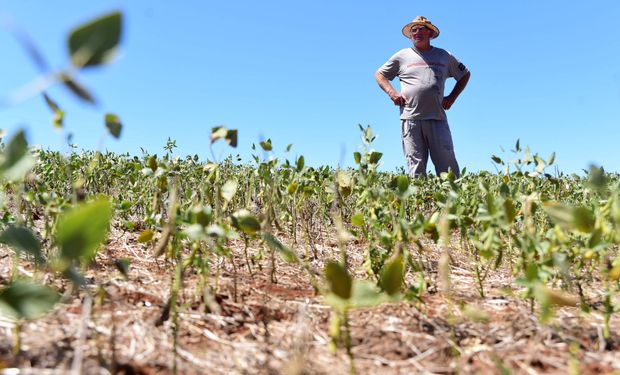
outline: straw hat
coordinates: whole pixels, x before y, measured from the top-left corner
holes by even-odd
[[[414,20],[407,24],[402,28],[402,34],[406,37],[410,39],[411,37],[411,30],[412,26],[417,25],[421,25],[426,27],[433,31],[435,35],[431,38],[433,39],[440,35],[440,30],[436,26],[432,24],[430,20],[423,16],[417,16]]]

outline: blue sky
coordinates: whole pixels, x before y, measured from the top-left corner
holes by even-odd
[[[162,155],[167,138],[176,139],[178,155],[197,154],[204,160],[210,157],[209,134],[212,126],[222,125],[239,130],[239,152],[244,160],[250,161],[250,144],[271,137],[276,156],[282,156],[287,145],[293,143],[290,158],[304,154],[307,165],[339,164],[344,152],[344,165],[353,165],[352,153],[360,147],[358,124],[371,125],[379,136],[373,148],[384,153],[382,169],[392,171],[404,164],[400,140],[398,110],[374,82],[374,71],[395,52],[412,44],[400,34],[401,27],[418,15],[425,15],[442,30],[434,44],[455,54],[472,72],[470,83],[448,114],[459,164],[471,171],[494,170],[490,155],[508,158],[517,139],[545,158],[555,151],[559,171],[580,172],[591,164],[603,165],[608,171],[620,171],[620,28],[620,0],[580,2],[526,0],[517,2],[461,1],[390,3],[375,1],[238,1],[234,2],[138,0],[126,1],[65,1],[0,0],[0,18],[11,20],[27,30],[55,70],[67,65],[66,36],[72,27],[110,10],[121,9],[126,19],[119,59],[106,67],[82,72],[78,77],[100,100],[96,108],[74,100],[61,86],[48,91],[67,113],[65,131],[73,134],[73,142],[83,149],[103,149],[140,155],[140,148]],[[27,129],[30,142],[48,148],[65,150],[63,134],[52,127],[50,111],[38,96],[8,108],[0,108],[0,127],[11,133],[22,127]],[[0,29],[0,97],[5,97],[38,76],[38,71],[7,29]],[[105,138],[104,113],[116,112],[125,123],[121,140]],[[226,148],[217,144],[216,156]]]

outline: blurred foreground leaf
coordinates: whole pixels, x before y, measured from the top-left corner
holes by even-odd
[[[108,131],[114,138],[119,139],[121,134],[122,126],[120,119],[117,115],[111,113],[107,113],[105,116],[105,121],[106,127]]]
[[[44,286],[21,280],[16,280],[0,291],[0,313],[16,319],[34,319],[39,317],[51,310],[58,301],[60,297],[55,291]]]
[[[29,228],[21,226],[10,226],[0,234],[0,243],[3,243],[9,246],[17,252],[24,252],[33,256],[37,264],[43,263],[44,259],[41,250],[41,244],[39,240],[33,232]]]
[[[120,40],[122,28],[122,14],[117,11],[102,16],[89,22],[82,24],[71,31],[68,41],[68,46],[72,64],[78,68],[103,64],[109,61],[114,55]]]
[[[106,238],[109,227],[112,212],[110,203],[107,199],[101,198],[99,200],[77,206],[70,211],[66,213],[59,219],[56,236],[56,243],[60,249],[60,254],[63,259],[70,262],[76,260],[81,259],[83,264],[88,264],[94,257],[100,245]]]
[[[263,238],[269,247],[273,250],[280,254],[280,255],[286,262],[290,263],[294,263],[298,261],[296,254],[288,247],[281,243],[276,237],[269,233],[264,233]]]

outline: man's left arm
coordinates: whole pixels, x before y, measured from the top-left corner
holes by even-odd
[[[449,95],[443,98],[442,105],[445,110],[449,110],[463,90],[464,90],[470,78],[470,73],[469,71],[458,80],[453,89]]]

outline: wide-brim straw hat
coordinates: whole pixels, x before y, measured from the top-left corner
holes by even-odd
[[[440,30],[436,26],[432,24],[430,20],[423,16],[417,16],[414,20],[405,25],[402,29],[402,34],[406,37],[410,39],[411,37],[411,30],[412,26],[419,25],[425,26],[434,32],[434,36],[431,38],[433,39],[439,36]]]

